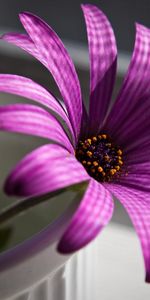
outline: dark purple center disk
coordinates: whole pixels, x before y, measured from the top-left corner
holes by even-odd
[[[121,171],[122,171],[123,161],[123,153],[121,149],[115,145],[113,143],[110,137],[106,134],[99,134],[98,136],[94,136],[87,139],[83,141],[79,141],[76,151],[76,158],[77,158],[79,162],[81,162],[87,171],[89,175],[96,179],[97,181],[101,182],[105,182],[112,181],[112,179],[120,177]]]

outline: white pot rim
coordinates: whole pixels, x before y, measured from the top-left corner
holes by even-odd
[[[61,218],[49,225],[45,228],[31,237],[6,251],[2,252],[0,255],[0,272],[12,267],[13,266],[18,264],[23,261],[28,259],[32,256],[35,255],[46,248],[49,247],[57,241],[58,241],[63,231],[67,224],[67,220],[64,220],[64,217]]]
[[[0,254],[0,299],[6,299],[22,292],[23,290],[28,289],[34,285],[39,282],[62,266],[70,257],[70,255],[62,255],[57,252],[57,244],[64,231],[67,226],[74,211],[76,204],[72,204],[69,208],[64,214],[51,224],[41,231],[22,243]]]

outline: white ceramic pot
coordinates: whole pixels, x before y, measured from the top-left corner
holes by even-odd
[[[8,299],[19,300],[45,300],[49,299],[55,300],[66,299],[63,280],[64,265],[70,256],[59,255],[56,250],[56,245],[60,236],[67,225],[69,219],[70,217],[68,212],[58,220],[28,240],[5,252],[0,255],[0,300]]]
[[[26,214],[15,220],[13,220],[13,241],[11,240],[10,245],[14,245],[23,240],[26,240],[16,246],[11,246],[10,250],[4,252],[0,254],[0,300],[6,300],[4,299],[15,300],[66,300],[66,282],[63,276],[66,263],[70,257],[58,254],[56,250],[57,243],[62,233],[65,229],[74,211],[77,204],[72,204],[64,215],[59,212],[63,211],[68,206],[67,202],[70,197],[68,194],[60,196],[60,200],[55,198],[49,202],[47,202]],[[22,136],[19,137],[19,143],[20,147],[18,147],[18,136],[16,135],[8,137],[4,134],[0,132],[1,138],[1,148],[0,163],[1,167],[0,186],[3,186],[3,182],[9,171],[26,153],[39,146],[37,140]],[[9,200],[2,192],[2,187],[0,190],[0,211],[6,204],[6,206],[17,199]],[[53,223],[52,222],[58,213],[63,217],[61,217]],[[28,235],[33,237],[27,239]],[[51,221],[51,225],[46,226]],[[40,229],[45,227],[45,230]]]
[[[56,241],[59,237],[66,224],[67,218],[62,218],[54,225],[49,227],[22,244],[0,256],[0,300],[85,300],[97,300],[101,299],[108,300],[129,300],[133,299],[138,300],[149,300],[150,290],[150,286],[144,283],[144,267],[138,240],[133,230],[120,226],[109,225],[96,240],[72,257],[59,255],[56,251]]]

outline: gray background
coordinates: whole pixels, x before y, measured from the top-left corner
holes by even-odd
[[[72,0],[47,0],[43,1],[31,0],[6,0],[4,1],[0,0],[0,27],[12,28],[21,30],[21,26],[19,23],[17,16],[18,13],[24,10],[28,10],[37,14],[46,20],[57,32],[62,38],[86,43],[85,27],[80,6],[80,2],[85,3],[89,2],[98,6],[104,11],[109,18],[112,24],[116,34],[119,49],[125,51],[129,51],[133,48],[134,38],[134,22],[136,21],[150,27],[150,0],[101,0],[88,1]]]

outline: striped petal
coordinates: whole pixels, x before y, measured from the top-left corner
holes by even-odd
[[[112,216],[113,210],[113,203],[112,198],[109,192],[100,184],[96,180],[91,179],[88,187],[84,195],[80,205],[73,217],[70,224],[67,229],[60,241],[58,247],[58,251],[66,254],[71,253],[81,248],[86,245],[97,236],[97,235],[110,220]]]
[[[10,195],[22,196],[29,197],[27,196],[40,195],[55,191],[58,189],[62,188],[88,180],[89,180],[89,177],[83,166],[76,160],[76,158],[65,149],[59,145],[49,144],[38,148],[29,154],[24,158],[18,164],[8,177],[5,184],[5,192]]]
[[[142,138],[142,137],[137,139],[132,145],[126,147],[128,148],[124,151],[124,152],[126,156],[127,160],[127,164],[129,165],[143,163],[149,162],[150,154],[150,142],[149,135],[147,135],[147,137]]]
[[[89,5],[82,5],[82,7],[86,23],[88,39],[89,46],[90,64],[90,109],[89,113],[90,123],[90,129],[92,134],[98,132],[101,125],[107,112],[111,97],[113,89],[116,72],[117,51],[115,39],[113,31],[111,26],[108,20],[104,14],[95,6],[87,4]]]
[[[49,70],[52,74],[59,88],[65,103],[69,116],[75,132],[76,136],[78,136],[80,130],[82,113],[82,103],[80,86],[78,78],[72,61],[63,44],[59,38],[56,34],[46,23],[36,16],[30,13],[20,13],[20,19],[23,25],[36,47],[43,59],[46,63]]]
[[[121,176],[119,179],[118,183],[124,186],[135,188],[140,190],[141,191],[145,191],[150,192],[150,162],[148,161],[143,163],[129,164],[127,166],[127,172],[126,176]]]
[[[150,283],[150,193],[143,192],[138,190],[119,186],[111,184],[107,185],[108,189],[118,198],[127,211],[132,221],[141,243],[145,263],[146,273],[146,281]]]
[[[24,34],[17,33],[11,32],[12,33],[7,33],[1,36],[1,39],[6,41],[19,47],[27,52],[33,56],[38,60],[47,68],[48,68],[48,64],[46,60],[44,58],[42,54],[42,53],[39,52],[31,38],[28,35]]]
[[[140,149],[137,154],[138,156],[150,148],[148,145],[149,141],[150,129],[150,94],[149,97],[143,97],[143,98],[139,100],[139,102],[135,108],[133,109],[128,117],[122,125],[118,127],[117,131],[115,132],[117,141],[120,143],[125,150],[126,154],[129,156],[131,152],[136,151]],[[141,152],[141,145],[143,150]]]
[[[141,138],[146,136],[146,135],[150,134],[149,126],[150,98],[149,80],[150,72],[150,30],[143,26],[136,23],[136,37],[133,55],[131,61],[129,68],[122,87],[119,94],[115,104],[109,116],[105,127],[118,143],[122,143],[122,146],[126,147],[127,145],[130,146]]]
[[[39,107],[33,105],[23,104],[14,104],[12,105],[0,106],[0,131],[18,132],[38,136],[52,140],[61,144],[71,152],[74,153],[73,148],[64,130],[56,118],[43,109]]]
[[[73,130],[70,122],[64,110],[60,104],[54,97],[52,94],[51,94],[44,88],[35,82],[28,78],[16,75],[6,74],[0,74],[0,91],[17,95],[28,98],[37,102],[45,106],[53,111],[59,115],[66,123],[72,134],[73,136]]]

